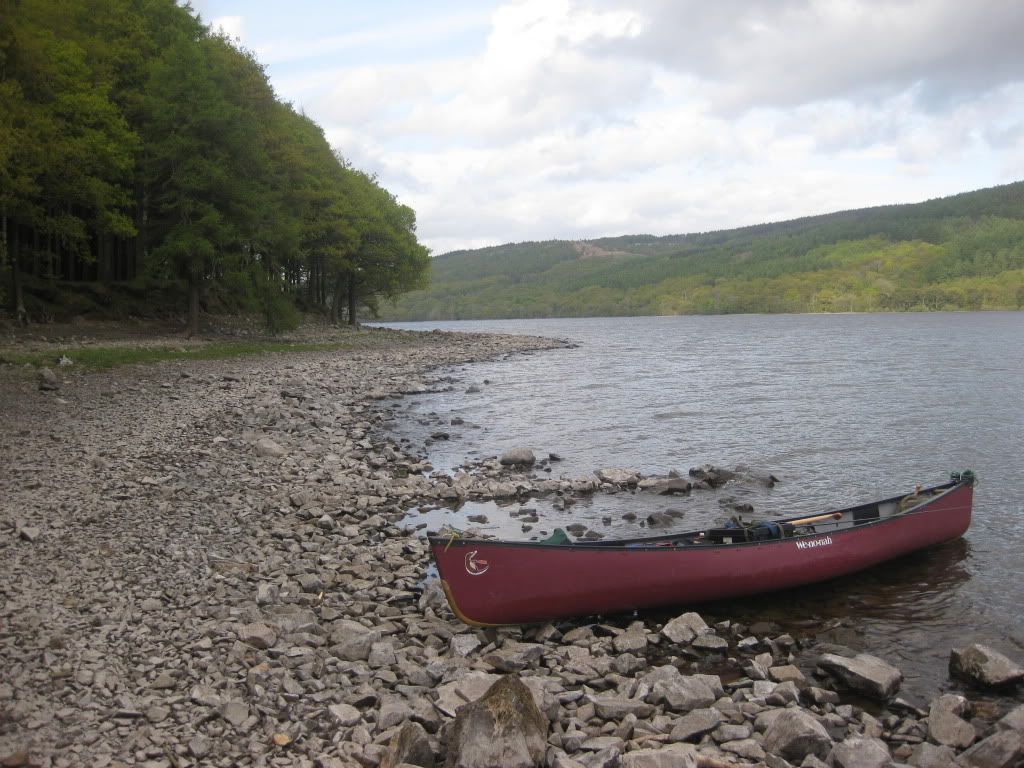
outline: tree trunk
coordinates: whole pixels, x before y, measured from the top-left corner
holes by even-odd
[[[193,266],[189,272],[188,291],[189,289],[189,304],[187,334],[190,338],[199,334],[200,288],[200,282],[199,267]]]
[[[348,324],[351,326],[358,326],[356,314],[356,279],[355,275],[350,275],[348,282]]]
[[[22,285],[20,274],[19,253],[20,245],[18,237],[18,228],[16,224],[11,230],[11,246],[8,252],[11,267],[12,279],[12,304],[14,317],[17,324],[23,326],[28,326],[28,317],[24,303]],[[5,250],[7,242],[7,219],[5,214],[3,218],[3,223]]]
[[[341,304],[344,287],[344,276],[339,273],[335,279],[335,283],[331,305],[331,324],[337,327],[340,323],[341,317]]]

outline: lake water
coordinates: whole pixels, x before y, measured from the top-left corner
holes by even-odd
[[[395,323],[403,328],[534,334],[570,340],[578,347],[456,368],[453,391],[405,399],[395,426],[398,436],[426,449],[433,466],[444,470],[515,447],[531,447],[540,458],[554,452],[564,459],[551,465],[553,476],[579,477],[602,467],[626,467],[657,475],[709,463],[730,468],[743,463],[781,478],[773,489],[740,486],[676,499],[626,493],[580,501],[564,511],[538,500],[539,530],[579,521],[605,533],[644,535],[638,523],[653,511],[670,508],[681,515],[679,529],[693,529],[724,518],[723,496],[754,504],[756,516],[810,513],[905,492],[917,483],[944,482],[951,470],[972,468],[979,476],[972,527],[962,540],[823,585],[697,609],[706,615],[743,620],[771,619],[805,634],[844,623],[821,636],[886,657],[905,671],[904,695],[920,701],[951,685],[946,670],[950,647],[983,640],[1024,663],[1024,313],[938,313],[926,314],[668,317]],[[530,538],[511,513],[520,507],[485,506],[493,534]],[[466,528],[465,516],[482,510],[469,505],[457,511],[433,511],[421,516],[432,528],[445,521]],[[443,428],[451,439],[430,442],[429,435]],[[639,515],[636,523],[622,520],[627,511]],[[464,392],[477,383],[480,393]]]

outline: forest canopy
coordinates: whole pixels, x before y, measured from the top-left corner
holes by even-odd
[[[381,311],[384,318],[396,320],[704,314],[1016,309],[1024,307],[1024,181],[916,204],[876,207],[715,232],[668,236],[634,235],[577,242],[561,240],[512,244],[440,255],[433,259],[431,288],[408,293]]]
[[[0,293],[19,322],[105,307],[110,315],[188,310],[188,329],[196,332],[201,309],[261,313],[272,330],[293,326],[301,310],[323,311],[337,321],[355,322],[361,308],[375,308],[379,299],[425,285],[430,262],[428,250],[417,242],[415,214],[367,174],[356,169],[330,147],[319,125],[276,97],[263,68],[253,55],[223,34],[211,31],[190,8],[170,0],[0,0],[0,267],[7,276]]]

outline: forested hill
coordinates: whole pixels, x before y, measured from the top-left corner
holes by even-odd
[[[1024,303],[1024,181],[921,203],[868,208],[716,232],[658,237],[641,235],[597,239],[585,243],[560,241],[522,243],[444,254],[433,259],[431,287],[404,295],[396,304],[384,306],[384,318],[398,320],[673,314],[936,310],[945,309],[1019,309]]]
[[[429,254],[415,237],[415,214],[367,174],[352,167],[330,147],[319,125],[275,95],[262,65],[233,39],[209,29],[188,5],[169,0],[0,0],[0,287],[0,296],[18,322],[100,312],[115,316],[188,311],[190,329],[196,331],[201,309],[261,313],[273,330],[295,323],[300,309],[325,312],[354,321],[360,308],[424,283]]]

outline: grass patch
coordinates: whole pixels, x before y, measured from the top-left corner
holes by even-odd
[[[67,354],[76,369],[103,370],[125,365],[148,364],[177,360],[210,360],[284,353],[338,351],[405,345],[412,342],[407,337],[376,332],[372,334],[354,334],[349,338],[326,342],[240,341],[220,341],[206,343],[200,346],[185,347],[178,345],[154,346],[87,346],[62,349],[58,346],[44,352],[0,352],[0,362],[16,365],[53,366],[62,354]]]

